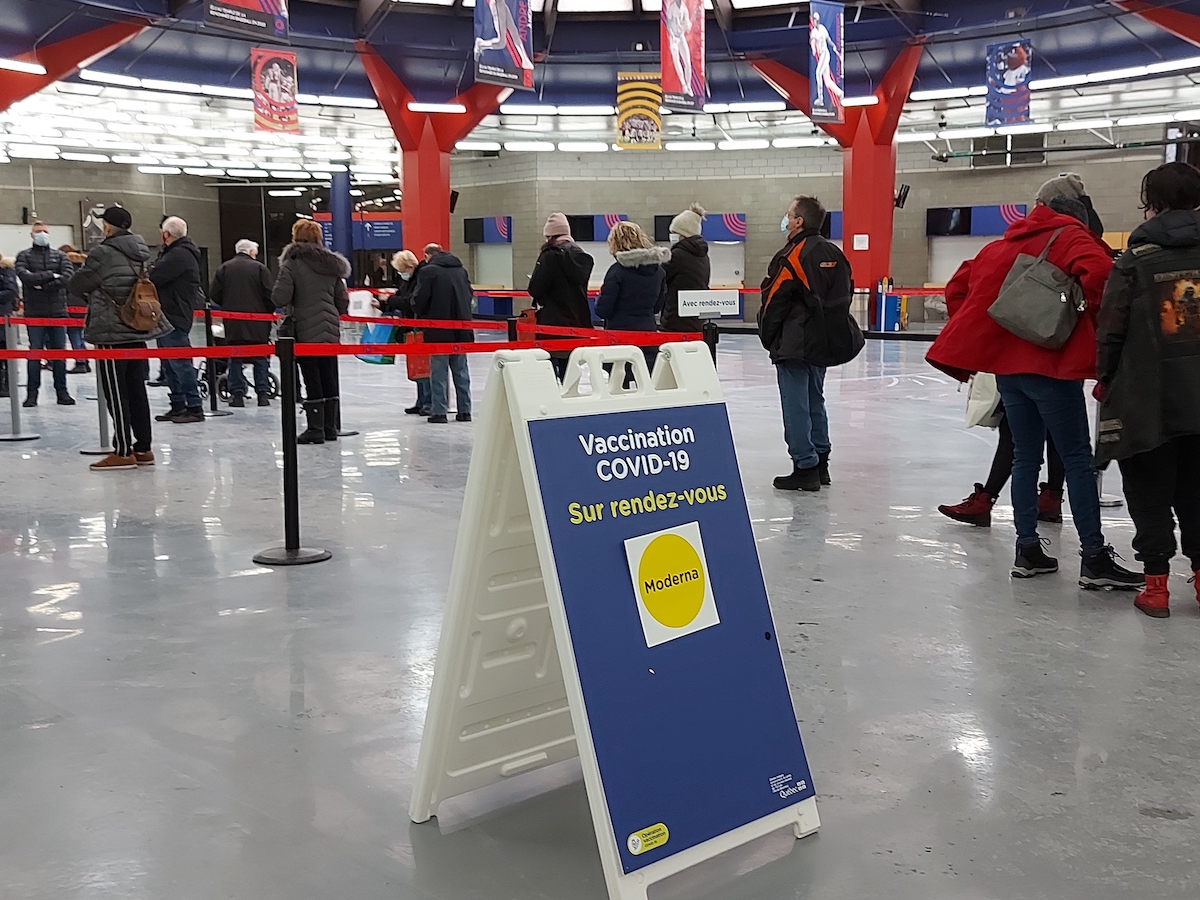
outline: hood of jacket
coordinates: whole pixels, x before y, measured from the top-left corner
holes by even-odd
[[[463,268],[463,264],[459,258],[453,254],[447,251],[442,251],[432,256],[428,261],[428,265],[444,268]]]
[[[104,240],[103,244],[107,245],[116,249],[132,260],[145,263],[150,257],[150,251],[142,236],[128,231],[121,231],[115,233]]]
[[[343,255],[329,250],[320,244],[308,242],[287,244],[280,257],[281,264],[290,260],[302,261],[319,274],[347,278],[351,275],[351,265]]]
[[[631,268],[659,265],[669,260],[670,256],[669,249],[655,246],[650,248],[638,248],[617,252],[615,259],[622,267]]]
[[[1170,210],[1159,214],[1145,222],[1132,232],[1129,239],[1129,245],[1155,244],[1167,248],[1184,248],[1200,245],[1200,216],[1195,211],[1181,210]]]
[[[1088,226],[1072,216],[1055,212],[1049,206],[1037,205],[1028,215],[1009,226],[1004,235],[1004,240],[1021,240],[1044,233],[1051,233],[1058,229],[1074,226],[1088,230]]]
[[[200,249],[193,242],[190,237],[185,236],[175,240],[169,245],[164,247],[160,253],[160,257],[172,252],[188,252],[199,261],[201,257]]]
[[[709,244],[700,234],[683,238],[671,247],[698,257],[706,257],[709,253]]]

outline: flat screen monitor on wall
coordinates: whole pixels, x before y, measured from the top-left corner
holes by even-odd
[[[589,213],[588,215],[568,215],[567,219],[573,238],[576,242],[595,242],[595,217]]]
[[[480,244],[484,243],[484,220],[481,218],[465,218],[463,221],[463,242],[466,244]]]
[[[670,242],[670,225],[673,220],[674,216],[669,215],[656,215],[654,218],[654,240],[657,242]]]
[[[944,236],[967,235],[971,234],[972,207],[955,207],[951,208],[927,208],[927,225],[926,232],[927,236]]]

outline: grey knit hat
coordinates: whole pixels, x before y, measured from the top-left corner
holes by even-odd
[[[702,222],[706,217],[706,213],[703,207],[698,203],[693,203],[690,207],[673,218],[668,230],[685,238],[700,235],[702,228]]]
[[[1071,172],[1065,172],[1045,182],[1039,189],[1036,197],[1037,201],[1048,206],[1051,199],[1058,196],[1066,197],[1070,199],[1078,199],[1088,194],[1082,178],[1079,174]]]

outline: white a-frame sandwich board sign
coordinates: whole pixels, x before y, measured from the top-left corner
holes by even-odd
[[[819,827],[815,795],[788,688],[736,461],[728,417],[709,350],[702,342],[664,345],[651,377],[641,350],[632,346],[576,349],[561,387],[543,350],[496,352],[470,469],[410,815],[415,822],[428,821],[441,801],[579,754],[609,896],[615,900],[645,900],[647,885],[788,824],[800,838]],[[625,389],[619,373],[630,364],[637,384]],[[583,370],[590,372],[591,393],[580,393]]]

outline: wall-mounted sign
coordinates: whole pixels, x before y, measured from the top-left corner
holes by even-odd
[[[1029,39],[988,46],[986,125],[999,126],[1029,122],[1031,95],[1029,84],[1032,68],[1032,48]]]
[[[532,33],[531,6],[529,0],[477,0],[474,10],[474,60],[476,81],[528,90],[533,90]]]
[[[844,121],[844,10],[843,4],[814,0],[809,5],[810,90],[811,120],[839,124]]]
[[[623,149],[641,149],[656,150],[661,148],[663,92],[660,73],[622,72],[617,74],[617,145]]]
[[[663,105],[670,109],[686,111],[698,111],[703,108],[706,93],[705,70],[705,14],[703,0],[666,0],[661,5],[660,34]]]
[[[362,212],[353,214],[352,243],[352,250],[400,250],[403,246],[403,236],[402,213],[382,211],[380,212]],[[322,237],[324,245],[329,249],[333,249],[333,230],[331,213],[316,213],[314,218],[322,228]]]
[[[251,48],[251,81],[254,99],[255,130],[279,132],[300,132],[299,114],[297,97],[298,85],[295,53],[269,48]]]
[[[287,40],[289,30],[288,0],[206,0],[204,7],[204,25],[251,35],[261,39]]]

